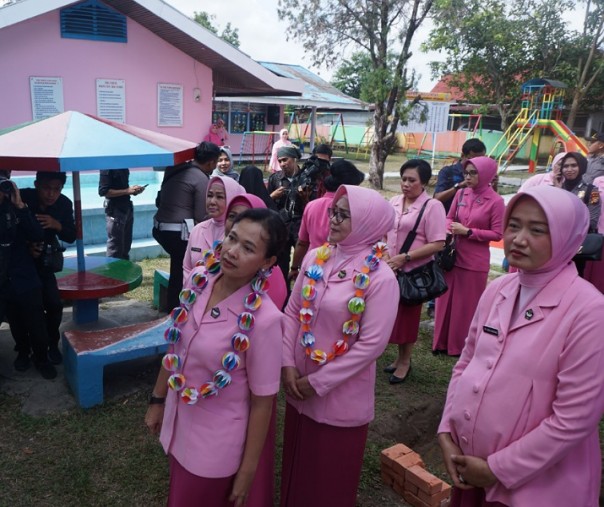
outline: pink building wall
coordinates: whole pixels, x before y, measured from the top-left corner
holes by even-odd
[[[0,30],[0,129],[32,120],[32,112],[29,77],[62,77],[63,83],[64,109],[96,114],[96,79],[125,79],[126,109],[126,123],[199,143],[208,131],[211,121],[212,95],[213,82],[211,69],[193,59],[132,20],[127,19],[128,43],[120,43],[60,38],[59,10],[52,12]],[[183,86],[183,127],[157,127],[157,83],[175,83]],[[201,101],[195,102],[193,96],[194,87],[201,89]]]

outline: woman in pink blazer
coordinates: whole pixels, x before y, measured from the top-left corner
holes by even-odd
[[[489,245],[491,241],[499,241],[502,236],[502,219],[505,207],[503,199],[489,186],[497,172],[497,164],[493,159],[483,156],[464,161],[464,176],[467,187],[458,191],[447,216],[449,232],[455,236],[457,255],[454,269],[444,274],[449,290],[436,300],[433,348],[434,353],[446,353],[456,357],[461,354],[471,321],[478,302],[486,286],[490,263]]]
[[[282,377],[287,399],[284,435],[281,505],[285,507],[319,507],[354,506],[361,470],[368,426],[374,414],[375,362],[386,346],[394,321],[398,304],[398,286],[393,272],[381,259],[386,245],[380,241],[393,226],[394,212],[391,205],[376,191],[344,184],[336,192],[329,212],[330,221],[329,244],[309,252],[302,264],[302,275],[298,277],[286,310]]]
[[[443,249],[446,236],[446,216],[443,204],[439,201],[428,196],[425,189],[432,175],[430,164],[423,160],[413,159],[404,163],[400,169],[402,194],[394,197],[390,201],[395,210],[395,227],[387,234],[388,254],[388,264],[394,272],[401,271],[408,272],[421,266],[432,260],[435,253]],[[389,343],[398,345],[398,358],[383,370],[391,375],[389,380],[392,385],[405,381],[411,369],[411,357],[413,348],[418,336],[422,305],[410,306],[399,304],[396,322]],[[409,234],[413,229],[423,208],[423,214],[416,232],[416,236],[408,251],[400,252]]]
[[[604,297],[590,284],[579,277],[572,258],[585,237],[590,215],[582,202],[568,192],[549,186],[537,186],[516,195],[509,203],[505,217],[504,247],[507,259],[519,272],[497,278],[484,292],[472,321],[465,348],[453,372],[438,436],[447,470],[454,484],[451,507],[506,506],[521,507],[552,506],[597,507],[601,475],[601,462],[598,428],[604,409],[604,342],[601,329],[604,312]]]
[[[236,196],[245,193],[245,189],[234,180],[228,177],[214,176],[209,180],[206,199],[206,208],[208,219],[196,224],[190,234],[183,262],[183,282],[187,280],[197,261],[203,258],[203,252],[214,247],[214,241],[221,241],[224,237],[224,224],[227,208],[231,200]]]
[[[238,216],[229,234],[222,244],[220,270],[216,272],[203,266],[194,268],[180,295],[181,306],[172,312],[173,324],[165,333],[172,349],[164,357],[145,420],[148,427],[154,434],[161,431],[160,440],[170,460],[170,477],[169,506],[200,505],[207,507],[241,507],[247,502],[270,424],[274,397],[279,388],[282,354],[282,314],[266,294],[265,271],[275,264],[277,252],[285,241],[285,226],[276,213],[265,209],[249,209]],[[253,504],[258,507],[272,504],[272,491],[263,491],[264,502]]]

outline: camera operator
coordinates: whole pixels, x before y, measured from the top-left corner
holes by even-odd
[[[63,307],[58,288],[55,273],[62,270],[63,262],[63,249],[58,240],[68,243],[73,243],[76,238],[76,230],[74,221],[72,201],[61,193],[66,181],[66,174],[59,172],[37,172],[34,184],[35,188],[26,188],[21,191],[22,199],[27,205],[44,231],[44,237],[43,241],[31,244],[30,251],[35,260],[38,275],[42,283],[43,299],[47,332],[49,342],[48,357],[51,363],[56,365],[62,363],[62,356],[58,346],[60,338],[59,328],[62,320]],[[26,349],[30,341],[26,327],[22,319],[11,319],[9,321],[12,334],[19,348]]]
[[[326,155],[322,153],[320,157],[315,153],[305,161],[301,170],[297,164],[301,154],[295,146],[284,146],[279,149],[277,154],[281,170],[271,175],[268,182],[268,190],[278,209],[287,227],[288,233],[287,243],[278,259],[277,263],[286,277],[289,272],[289,266],[291,254],[291,250],[296,244],[304,210],[307,203],[319,196],[319,190],[322,185],[322,180],[329,171],[329,161],[324,159]]]
[[[48,338],[45,324],[41,282],[36,270],[33,258],[29,252],[29,242],[43,241],[44,233],[42,228],[21,198],[19,190],[13,182],[4,177],[0,177],[0,256],[1,260],[0,277],[0,317],[3,321],[5,314],[13,318],[20,318],[27,329],[30,339],[27,349],[17,346],[18,356],[14,363],[15,369],[23,371],[30,366],[30,346],[33,351],[34,365],[45,379],[56,378],[56,370],[47,358]]]

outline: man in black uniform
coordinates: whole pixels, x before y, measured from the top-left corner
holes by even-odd
[[[210,175],[216,167],[220,152],[219,147],[211,142],[203,141],[196,147],[194,160],[166,169],[160,191],[156,200],[158,210],[154,218],[153,236],[170,256],[170,275],[167,293],[167,304],[170,309],[179,305],[179,294],[182,289],[183,281],[183,260],[186,252],[189,229],[187,222],[196,224],[202,221],[206,215],[206,193]]]
[[[132,242],[133,220],[133,207],[130,196],[138,195],[144,191],[145,187],[138,185],[129,186],[129,169],[119,169],[115,170],[101,170],[98,191],[100,197],[105,197],[106,228],[108,238],[106,256],[128,260]]]
[[[61,364],[62,356],[58,346],[60,339],[59,329],[63,314],[63,307],[58,288],[55,273],[61,269],[62,248],[58,240],[68,243],[73,243],[76,238],[76,230],[74,221],[72,201],[61,193],[66,180],[66,173],[44,172],[38,172],[34,184],[36,188],[26,188],[21,191],[22,198],[45,232],[43,241],[33,244],[31,250],[42,285],[45,320],[49,342],[48,357],[52,364]],[[11,332],[18,346],[30,342],[26,327],[22,321],[10,319]]]
[[[45,379],[52,379],[56,377],[56,370],[47,358],[48,338],[45,324],[41,282],[36,271],[33,258],[30,254],[28,242],[42,242],[44,235],[43,230],[21,198],[19,190],[14,182],[0,176],[0,321],[6,316],[10,319],[19,319],[26,326],[30,342],[26,344],[17,344],[18,355],[13,366],[19,371],[24,371],[30,367],[30,354],[33,350],[34,365]]]
[[[274,173],[269,177],[267,189],[287,227],[288,235],[287,243],[282,249],[277,262],[285,277],[289,272],[289,266],[291,254],[291,250],[296,244],[305,204],[308,200],[308,194],[304,194],[304,189],[300,192],[298,188],[294,188],[296,176],[301,172],[297,162],[301,157],[299,150],[294,146],[284,146],[278,149],[277,156],[281,171]]]

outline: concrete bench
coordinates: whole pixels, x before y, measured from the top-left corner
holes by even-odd
[[[168,312],[173,309],[167,307],[167,292],[169,280],[169,273],[157,269],[154,271],[153,292],[153,303],[156,308],[161,311]]]
[[[127,361],[138,358],[161,354],[167,351],[168,345],[163,336],[169,321],[169,317],[162,317],[161,319],[125,326],[95,331],[87,331],[71,330],[63,333],[62,342],[64,357],[64,370],[66,379],[80,406],[84,408],[88,408],[103,402],[103,371],[105,365]]]

